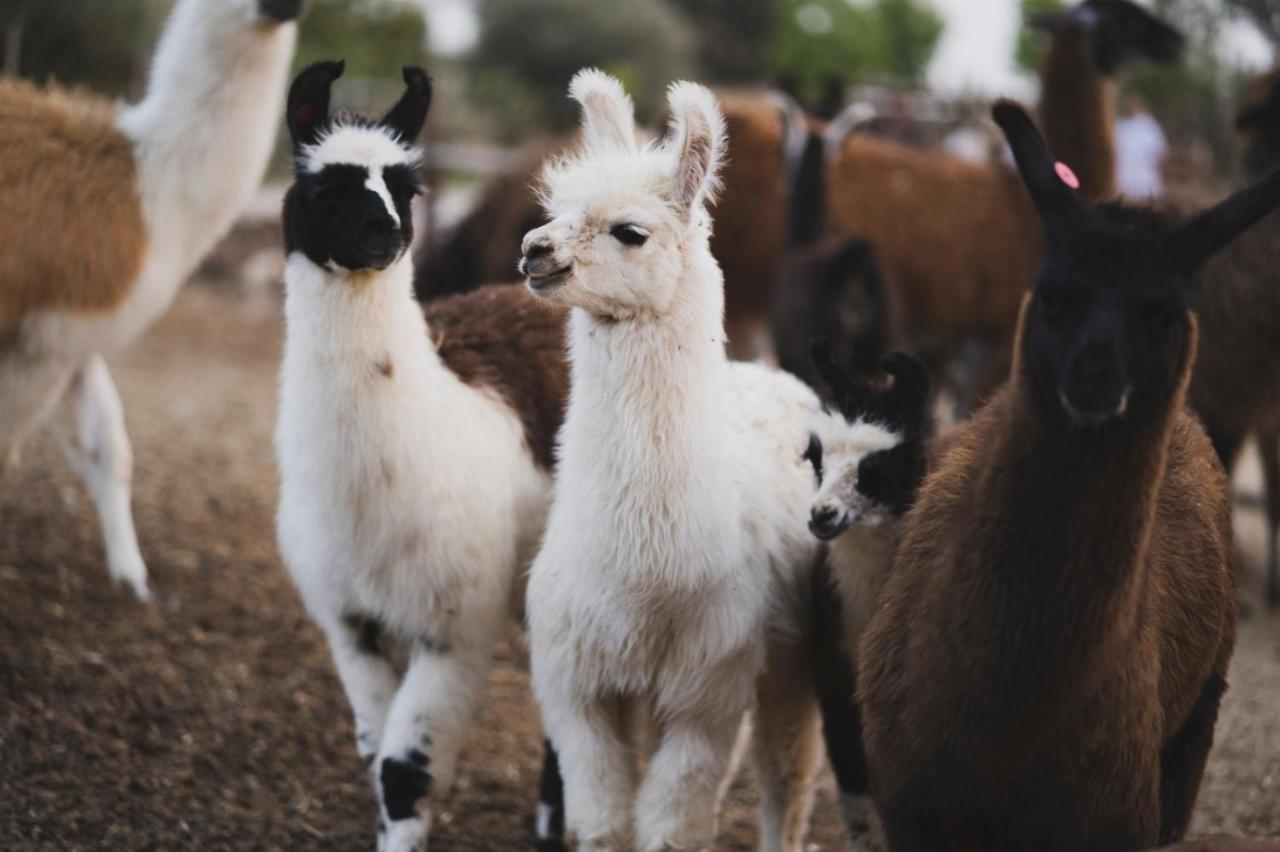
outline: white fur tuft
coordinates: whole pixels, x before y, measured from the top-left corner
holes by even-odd
[[[587,68],[579,71],[570,82],[569,97],[578,102],[582,108],[582,122],[585,147],[591,151],[598,151],[610,147],[632,150],[636,148],[634,108],[631,98],[617,79],[595,68]]]

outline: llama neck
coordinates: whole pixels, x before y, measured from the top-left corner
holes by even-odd
[[[134,141],[141,186],[141,196],[153,244],[170,244],[193,264],[224,234],[262,180],[272,149],[297,33],[296,24],[268,25],[252,21],[244,7],[215,0],[180,0],[166,25],[152,65],[147,94],[141,102],[123,111],[119,119],[120,129]]]
[[[317,266],[299,252],[288,259],[285,276],[286,358],[296,357],[309,375],[316,375],[332,386],[350,383],[357,392],[369,386],[381,372],[394,373],[399,391],[408,394],[438,373],[447,370],[433,347],[423,313],[413,297],[413,264],[407,255],[385,271],[343,277]]]
[[[1101,73],[1094,62],[1092,35],[1080,29],[1068,28],[1054,36],[1041,73],[1042,86],[1040,115],[1049,148],[1057,158],[1068,164],[1079,178],[1081,196],[1088,200],[1097,200],[1111,196],[1115,190],[1114,118],[1115,112],[1115,87],[1113,81]]]

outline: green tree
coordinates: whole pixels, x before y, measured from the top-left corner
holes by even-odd
[[[670,0],[689,20],[696,34],[698,60],[702,77],[712,82],[759,81],[770,74],[770,51],[780,19],[780,4],[775,0]]]
[[[296,64],[299,68],[321,59],[344,59],[348,75],[353,77],[393,79],[398,85],[404,64],[425,62],[426,24],[418,7],[399,0],[311,0],[309,9],[302,23]]]
[[[803,97],[816,96],[829,78],[848,80],[864,77],[891,77],[902,81],[917,82],[922,78],[943,29],[943,22],[936,12],[922,0],[875,0],[866,6],[854,6],[846,0],[786,0],[775,49],[775,64],[778,74],[793,80]]]
[[[632,95],[643,118],[653,118],[659,110],[664,87],[669,81],[691,75],[695,70],[693,30],[684,15],[662,0],[631,0],[625,3],[602,3],[597,0],[542,0],[534,6],[526,0],[483,0],[479,6],[481,29],[479,41],[467,62],[471,101],[490,109],[501,131],[513,139],[527,137],[530,126],[564,129],[576,121],[577,109],[565,96],[567,84],[576,71],[585,66],[596,66],[619,77]]]

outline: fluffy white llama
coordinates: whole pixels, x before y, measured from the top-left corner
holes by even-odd
[[[144,100],[124,110],[86,96],[39,90],[22,82],[0,81],[0,211],[5,211],[0,236],[0,467],[16,465],[20,443],[49,416],[70,386],[75,397],[74,424],[63,443],[71,463],[84,480],[99,514],[111,577],[147,597],[146,567],[139,551],[130,506],[132,455],[120,400],[103,360],[129,343],[167,308],[180,284],[228,228],[260,182],[271,151],[303,0],[178,0],[162,35]]]
[[[525,236],[522,266],[534,293],[570,308],[571,399],[561,435],[555,499],[543,547],[531,572],[528,599],[534,685],[550,738],[560,753],[569,830],[585,849],[692,849],[713,842],[718,791],[744,711],[757,707],[755,755],[763,784],[762,847],[799,849],[807,826],[816,756],[817,717],[804,647],[806,586],[819,543],[805,529],[813,476],[802,456],[817,398],[794,378],[756,365],[730,364],[724,353],[722,274],[708,247],[711,223],[707,210],[725,145],[722,115],[712,95],[699,85],[675,83],[668,97],[673,129],[662,143],[637,146],[631,102],[616,80],[592,69],[577,74],[569,93],[583,108],[583,152],[551,165],[544,176],[548,223]],[[636,721],[652,732],[642,775],[636,765]]]
[[[815,584],[814,628],[819,690],[823,711],[825,740],[840,794],[840,804],[852,841],[866,841],[871,811],[865,754],[862,747],[860,714],[855,699],[856,648],[890,568],[897,544],[901,517],[912,502],[926,469],[926,442],[932,431],[927,370],[919,360],[902,353],[891,353],[881,362],[889,380],[871,383],[849,376],[835,364],[828,342],[814,344],[813,361],[829,389],[828,408],[813,420],[807,457],[812,465],[817,485],[810,516],[810,530],[829,544],[827,557]]]
[[[296,157],[296,181],[285,200],[286,339],[276,440],[281,480],[278,532],[281,551],[309,612],[326,634],[354,715],[357,749],[371,769],[380,807],[380,850],[423,849],[434,804],[449,790],[463,737],[479,710],[494,645],[511,621],[549,504],[551,444],[567,379],[563,353],[563,312],[549,309],[519,287],[489,288],[454,299],[440,316],[451,316],[438,352],[412,290],[410,202],[417,191],[415,141],[427,114],[432,89],[423,70],[405,69],[407,92],[381,122],[328,117],[329,91],[343,66],[323,62],[300,73],[290,93],[288,110]],[[521,386],[503,382],[524,369]]]

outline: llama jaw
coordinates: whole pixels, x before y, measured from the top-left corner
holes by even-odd
[[[530,263],[522,262],[527,279],[527,286],[534,294],[545,295],[562,286],[573,274],[573,265],[568,265],[546,272],[541,272],[536,274],[529,269]]]

